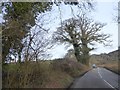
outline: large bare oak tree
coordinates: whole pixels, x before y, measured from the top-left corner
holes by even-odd
[[[102,28],[106,25],[101,23],[100,23],[88,18],[86,15],[87,14],[80,14],[82,15],[78,15],[77,18],[71,18],[66,20],[62,22],[61,26],[57,28],[57,30],[54,34],[53,36],[54,40],[59,41],[63,43],[67,42],[68,43],[72,45],[73,45],[73,47],[75,51],[75,55],[77,60],[84,64],[89,65],[89,52],[95,49],[95,48],[90,46],[91,44],[92,46],[96,43],[95,42],[106,45],[109,43],[107,42],[112,42],[109,39],[110,35],[108,34],[101,33]]]

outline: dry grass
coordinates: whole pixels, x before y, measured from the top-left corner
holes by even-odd
[[[14,64],[10,65],[9,65],[4,68],[7,68],[2,71],[4,71],[3,74],[4,75],[3,80],[3,89],[4,87],[7,88],[20,88],[18,87],[22,88],[26,88],[37,87],[35,88],[39,87],[42,87],[44,84],[44,82],[47,82],[48,78],[47,78],[50,72],[49,72],[50,70],[48,69],[50,69],[48,65],[49,64],[44,63],[40,64],[42,63],[37,64],[39,63],[33,63],[35,64],[30,63],[26,63],[22,65],[17,64],[13,65]]]
[[[44,87],[47,88],[63,88],[68,87],[71,82],[73,79],[71,76],[63,72],[59,71],[54,71],[56,72],[51,72],[49,77],[49,81],[47,82],[46,83]]]
[[[111,61],[102,65],[99,66],[104,67],[116,73],[120,74],[119,65],[120,65],[120,61]]]
[[[3,88],[44,88],[67,88],[73,80],[74,78],[75,77],[81,74],[89,69],[89,68],[79,63],[74,61],[74,60],[67,59],[66,61],[65,59],[63,60],[45,61],[41,61],[37,63],[33,62],[24,63],[20,65],[21,64],[11,64],[3,66]]]

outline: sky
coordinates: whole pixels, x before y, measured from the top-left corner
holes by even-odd
[[[113,2],[99,2],[97,6],[97,9],[94,15],[93,15],[95,19],[101,21],[99,22],[107,23],[107,25],[103,28],[102,32],[107,33],[112,35],[111,38],[113,40],[112,45],[111,47],[106,47],[100,46],[98,45],[99,48],[96,50],[91,53],[93,53],[97,54],[102,53],[107,53],[117,49],[118,47],[118,25],[115,21],[114,18],[116,13],[117,3]]]
[[[102,23],[107,23],[107,24],[102,30],[103,33],[110,34],[112,35],[110,39],[113,40],[112,45],[111,47],[105,47],[102,45],[98,44],[94,47],[97,47],[97,49],[89,53],[92,54],[108,53],[115,50],[117,50],[118,46],[118,26],[117,22],[115,22],[114,18],[117,14],[117,8],[118,0],[101,0],[103,1],[96,0],[99,1],[95,3],[95,10],[90,13],[92,14],[90,14],[92,18],[96,21],[100,21]],[[46,14],[42,20],[47,21],[43,23],[45,24],[45,29],[46,28],[49,28],[50,29],[48,33],[48,37],[52,35],[51,34],[55,31],[56,31],[56,29],[60,24],[60,17],[61,19],[60,15],[61,13],[62,18],[62,20],[64,20],[69,18],[74,15],[71,13],[71,9],[69,5],[65,6],[66,5],[61,5],[61,12],[60,14],[59,12],[59,8],[55,6],[54,5],[52,11],[47,13],[47,17]],[[48,53],[50,53],[53,57],[51,59],[57,58],[61,58],[64,57],[64,56],[67,52],[67,50],[72,48],[72,46],[68,48],[66,48],[64,44],[60,44],[62,45],[57,45],[53,48],[49,50],[48,49]],[[77,12],[77,7],[73,7],[74,10],[73,10],[76,15]],[[0,21],[2,21],[2,15],[0,15]],[[46,24],[45,23],[49,22],[50,22],[50,24]],[[44,20],[45,19],[47,20]]]

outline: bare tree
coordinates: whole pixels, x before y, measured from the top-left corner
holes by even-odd
[[[79,14],[77,18],[71,18],[67,20],[66,20],[62,23],[62,27],[58,27],[57,30],[53,35],[53,37],[55,41],[59,41],[64,43],[66,42],[72,45],[73,45],[75,51],[75,55],[78,61],[79,61],[84,64],[89,64],[89,52],[95,49],[92,47],[90,47],[90,45],[94,45],[96,41],[97,42],[101,44],[107,45],[107,42],[111,42],[111,41],[107,39],[111,36],[107,34],[105,34],[100,32],[101,30],[105,25],[106,24],[102,24],[98,22],[94,22],[94,20],[88,18],[85,14],[81,14],[80,16]]]
[[[38,59],[39,59],[44,55],[48,56],[47,52],[46,54],[47,49],[49,49],[54,45],[51,44],[51,40],[50,39],[52,38],[48,37],[47,36],[48,33],[47,32],[48,30],[41,27],[43,26],[38,25],[37,24],[33,30],[31,30],[31,31],[28,35],[28,37],[24,40],[24,44],[25,46],[23,51],[24,59],[24,60],[29,61],[33,60],[38,61]]]

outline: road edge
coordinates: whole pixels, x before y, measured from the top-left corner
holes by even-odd
[[[120,73],[115,72],[115,71],[110,69],[106,67],[102,67],[116,74],[120,75]]]
[[[78,78],[80,78],[84,75],[91,70],[93,69],[90,69],[84,72],[78,76],[77,75],[67,88],[67,90],[71,89],[70,88]]]

